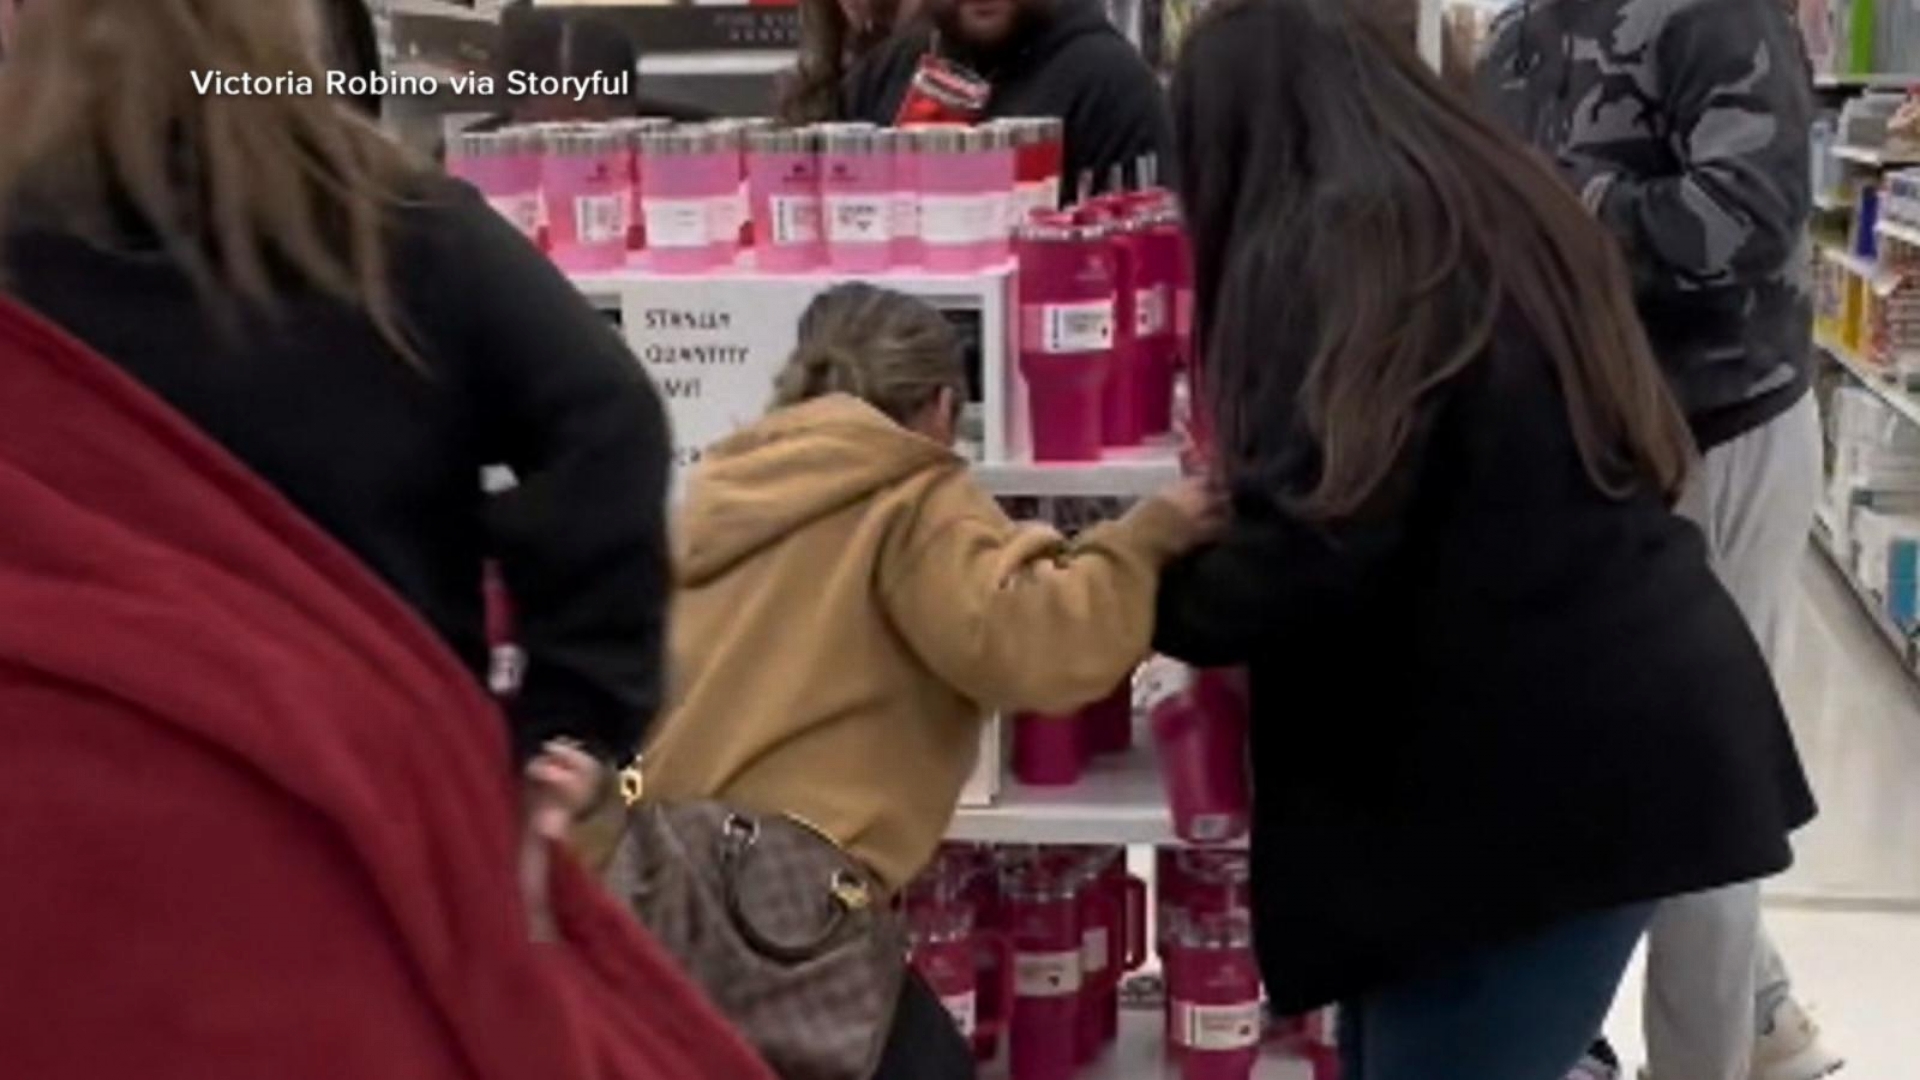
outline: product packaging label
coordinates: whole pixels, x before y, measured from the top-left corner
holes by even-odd
[[[978,243],[988,238],[991,210],[986,199],[978,195],[943,195],[927,194],[920,197],[920,221],[921,235],[928,245],[945,246],[960,246]]]
[[[866,244],[887,243],[891,241],[890,226],[892,211],[892,196],[884,193],[876,195],[833,195],[826,198],[827,238],[829,242],[839,244]]]
[[[772,233],[771,243],[777,246],[802,245],[819,242],[821,236],[820,219],[821,208],[818,198],[811,196],[772,195],[769,199],[769,214]]]
[[[1066,354],[1107,351],[1113,347],[1116,325],[1114,301],[1110,298],[1083,302],[1026,306],[1022,311],[1023,347],[1043,353]]]
[[[970,991],[962,994],[943,996],[941,1002],[953,1019],[963,1037],[971,1039],[977,1030],[978,1022],[978,997],[976,992]]]
[[[619,242],[624,243],[627,230],[625,197],[619,193],[604,195],[581,195],[574,199],[576,240],[583,245],[601,245]]]
[[[1206,1005],[1177,1001],[1173,1003],[1174,1035],[1177,1044],[1192,1050],[1219,1052],[1253,1049],[1259,1045],[1262,1028],[1262,1007],[1258,999],[1250,1002],[1225,1005]]]
[[[921,215],[919,196],[915,191],[895,191],[891,203],[891,218],[892,234],[895,239],[911,240],[919,238],[921,231],[920,219]]]
[[[704,248],[711,242],[713,213],[710,201],[703,199],[681,199],[649,198],[644,201],[647,240],[650,247],[679,249]]]
[[[537,235],[542,219],[542,200],[536,192],[518,195],[488,197],[487,201],[491,207],[525,236],[531,238]]]
[[[1036,953],[1020,952],[1015,955],[1015,993],[1022,997],[1061,997],[1076,994],[1082,986],[1082,953],[1077,948],[1059,952]]]
[[[1104,927],[1088,928],[1083,935],[1083,971],[1089,975],[1102,973],[1107,970],[1111,947],[1109,930]]]
[[[1173,328],[1172,305],[1170,290],[1165,284],[1136,289],[1136,336],[1143,338],[1152,338],[1171,332]]]

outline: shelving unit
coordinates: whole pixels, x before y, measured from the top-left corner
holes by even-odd
[[[1892,239],[1913,246],[1920,247],[1920,227],[1889,221],[1882,221],[1876,224],[1876,232],[1880,237]]]
[[[1831,519],[1824,511],[1817,515],[1813,535],[1816,548],[1827,558],[1831,567],[1859,602],[1865,615],[1893,651],[1902,666],[1910,672],[1920,675],[1920,647],[1889,618],[1880,600],[1854,576],[1849,567],[1850,559],[1838,546]]]
[[[1823,339],[1816,343],[1820,349],[1847,371],[1861,384],[1912,423],[1920,424],[1920,398],[1898,385],[1892,375],[1849,350],[1839,343]]]
[[[1876,168],[1895,167],[1907,165],[1920,164],[1920,154],[1907,154],[1889,155],[1881,148],[1841,145],[1833,148],[1832,153],[1836,158],[1858,164]]]
[[[1177,1065],[1166,1058],[1162,1033],[1162,1015],[1158,1009],[1129,1009],[1122,1011],[1119,1040],[1103,1056],[1077,1075],[1075,1080],[1179,1080],[1181,1073]],[[1314,1070],[1307,1060],[1271,1052],[1261,1058],[1250,1080],[1314,1080]],[[1008,1072],[1004,1062],[997,1062],[981,1070],[982,1080],[1007,1080]]]
[[[1904,74],[1900,73],[1844,74],[1822,73],[1813,77],[1816,88],[1828,90],[1855,89],[1898,89],[1920,85],[1920,73]]]
[[[1138,747],[1125,754],[1095,760],[1080,783],[1068,788],[1034,788],[1009,781],[992,806],[961,808],[948,834],[955,840],[989,843],[1102,844],[1176,844],[1155,761],[1149,749]]]

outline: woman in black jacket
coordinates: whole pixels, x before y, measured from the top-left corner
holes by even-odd
[[[1654,900],[1776,873],[1791,861],[1786,836],[1814,812],[1771,680],[1739,613],[1710,573],[1701,536],[1669,510],[1690,465],[1691,444],[1637,325],[1617,251],[1549,172],[1448,90],[1403,41],[1340,0],[1234,0],[1206,16],[1189,43],[1174,85],[1183,194],[1194,227],[1208,410],[1237,519],[1226,539],[1169,570],[1161,598],[1159,647],[1194,664],[1249,667],[1253,691],[1255,915],[1262,966],[1279,1009],[1342,1003],[1348,1080],[1561,1080],[1603,1017]]]

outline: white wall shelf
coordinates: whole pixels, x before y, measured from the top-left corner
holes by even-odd
[[[1176,454],[1169,446],[1154,446],[1135,451],[1111,451],[1103,461],[1082,463],[988,463],[975,466],[977,479],[986,490],[999,497],[1066,497],[1141,498],[1155,493],[1178,480],[1181,474]]]
[[[1119,1039],[1106,1053],[1077,1074],[1077,1080],[1177,1080],[1182,1076],[1180,1066],[1166,1058],[1163,1015],[1158,1008],[1143,1009],[1129,1008],[1122,1011]],[[1308,1061],[1271,1050],[1263,1055],[1253,1071],[1251,1080],[1314,1080],[1314,1070]],[[1007,1080],[1008,1070],[1003,1059],[981,1069],[982,1080]]]
[[[1880,237],[1890,239],[1909,246],[1920,247],[1920,227],[1893,221],[1882,221],[1876,224],[1876,232]]]
[[[1896,383],[1887,373],[1846,348],[1840,343],[1822,339],[1817,342],[1819,348],[1831,357],[1868,389],[1910,422],[1920,425],[1920,399]]]
[[[1836,158],[1857,164],[1875,168],[1899,167],[1909,165],[1920,164],[1920,155],[1909,154],[1889,155],[1882,148],[1845,145],[1833,147],[1832,153]]]
[[[1814,76],[1814,86],[1823,89],[1897,89],[1920,86],[1920,73],[1891,73],[1847,74],[1821,73]]]

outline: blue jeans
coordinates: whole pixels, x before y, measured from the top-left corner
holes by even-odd
[[[1655,906],[1644,904],[1568,919],[1527,937],[1481,951],[1439,969],[1342,1004],[1340,1037],[1345,1080],[1564,1080],[1603,1023],[1636,944],[1648,926]]]

